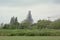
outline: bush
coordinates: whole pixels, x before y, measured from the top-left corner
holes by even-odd
[[[11,30],[5,29],[1,29],[0,32],[0,36],[60,36],[60,30],[56,30],[46,29],[37,30],[39,29],[28,29],[30,30],[26,29],[16,29],[12,30],[11,28]]]

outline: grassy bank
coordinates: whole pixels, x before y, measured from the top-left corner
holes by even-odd
[[[42,30],[34,29],[13,29],[15,30],[9,29],[0,29],[0,36],[60,36],[60,30],[47,29],[40,29]]]

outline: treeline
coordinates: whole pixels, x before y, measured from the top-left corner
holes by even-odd
[[[60,19],[56,19],[55,21],[47,20],[40,20],[42,19],[39,20],[35,23],[33,23],[33,17],[32,19],[31,11],[29,11],[29,12],[26,19],[24,20],[20,23],[18,22],[18,18],[13,16],[12,18],[11,16],[10,23],[6,24],[1,24],[0,27],[0,36],[60,36]]]
[[[60,19],[54,20],[56,21],[44,20],[38,20],[37,23],[31,23],[30,21],[26,20],[25,20],[20,23],[18,22],[17,17],[15,18],[16,17],[12,17],[9,24],[7,24],[1,25],[2,29],[60,29]]]
[[[29,11],[26,19],[24,20],[20,23],[18,22],[18,18],[13,16],[12,18],[11,16],[10,23],[8,24],[3,24],[5,25],[1,24],[0,28],[5,29],[60,29],[60,19],[56,19],[55,21],[47,20],[40,20],[42,19],[39,20],[35,23],[33,23],[33,19],[31,13],[31,11]]]

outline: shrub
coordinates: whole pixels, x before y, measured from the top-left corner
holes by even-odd
[[[42,30],[34,29],[13,29],[15,30],[11,29],[1,29],[0,32],[0,36],[60,36],[60,30],[56,30],[48,29],[40,29]]]

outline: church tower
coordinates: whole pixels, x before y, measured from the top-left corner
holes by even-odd
[[[29,9],[28,13],[27,18],[28,21],[33,22],[32,15],[31,16],[31,11]]]
[[[30,23],[29,28],[31,28],[31,25],[33,24],[33,20],[30,9],[28,12],[27,19]]]

